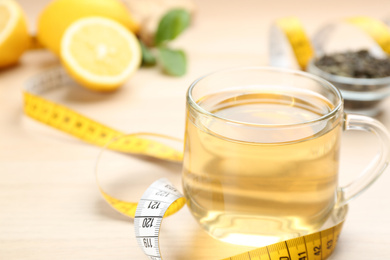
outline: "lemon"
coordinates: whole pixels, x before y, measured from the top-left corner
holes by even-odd
[[[113,19],[120,23],[133,32],[137,32],[139,28],[138,24],[132,17],[125,5],[118,0],[55,0],[50,3],[42,12],[39,16],[37,27],[37,36],[40,43],[58,55],[60,52],[60,44],[63,33],[71,23],[78,19],[90,16],[101,16]]]
[[[61,45],[61,59],[68,73],[81,85],[94,90],[103,91],[111,91],[116,89],[122,85],[140,66],[142,57],[140,45],[135,35],[118,22],[102,17],[86,17],[78,20],[71,24],[65,32],[62,38]]]
[[[20,7],[15,1],[11,0],[0,0],[0,67],[5,67],[14,64],[18,61],[20,57],[28,48],[30,44],[30,35],[29,37],[25,16]]]

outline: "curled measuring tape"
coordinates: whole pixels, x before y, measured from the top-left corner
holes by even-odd
[[[346,19],[347,22],[356,26],[365,32],[382,48],[385,53],[390,54],[390,28],[383,22],[369,17],[365,17],[363,16],[361,17],[354,17]]]
[[[26,85],[24,93],[24,110],[27,115],[43,123],[58,129],[84,141],[95,145],[104,147],[102,151],[111,150],[121,153],[128,153],[146,156],[170,162],[180,162],[182,158],[182,152],[157,139],[179,142],[174,138],[157,134],[143,133],[125,135],[121,132],[86,117],[64,106],[41,97],[46,93],[75,83],[70,79],[63,69],[57,68],[31,79]],[[158,237],[162,219],[166,216],[174,214],[184,206],[185,200],[181,194],[166,180],[158,180],[149,187],[139,202],[130,202],[119,199],[111,195],[101,187],[98,174],[97,181],[99,189],[103,197],[114,209],[123,214],[134,219],[134,226],[138,243],[151,260],[162,259],[159,248]],[[255,249],[226,259],[237,260],[280,260],[325,259],[334,251],[347,211],[347,206],[335,209],[330,218],[331,222],[331,227],[315,233]]]
[[[362,16],[360,17],[353,17],[342,20],[345,25],[349,25],[354,27],[359,30],[363,34],[369,37],[376,45],[371,47],[370,50],[374,52],[380,52],[390,54],[390,28],[383,22],[379,20],[368,17]],[[315,49],[317,54],[322,55],[326,52],[325,47],[332,37],[332,33],[341,25],[340,22],[333,22],[335,23],[330,23],[323,26],[313,35],[313,45]]]
[[[177,189],[165,179],[159,179],[151,185],[145,192],[141,198],[137,208],[134,220],[134,227],[137,241],[140,246],[148,257],[153,260],[162,259],[159,248],[159,233],[162,220],[171,205],[175,205],[175,201],[179,201],[179,205],[185,201],[183,195],[179,193]]]
[[[238,255],[223,259],[224,260],[293,260],[324,259],[328,258],[334,250],[346,215],[347,207],[335,209],[332,216],[340,220],[336,225],[319,232],[280,242],[267,246],[248,251]],[[164,215],[168,208],[176,202],[184,199],[182,195],[165,179],[160,179],[153,183],[144,193],[138,205],[134,221],[135,234],[139,245],[147,256],[152,260],[162,260],[159,248],[159,234],[162,220]]]
[[[62,68],[55,68],[33,78],[28,81],[24,90],[24,113],[42,123],[58,129],[84,141],[98,146],[102,146],[119,152],[144,155],[164,160],[173,161],[181,161],[182,157],[181,152],[161,142],[156,141],[152,138],[157,137],[167,139],[176,140],[175,138],[148,133],[140,133],[126,136],[126,138],[117,139],[125,134],[120,132],[82,115],[62,105],[55,103],[44,98],[42,96],[48,92],[75,84]],[[106,201],[114,208],[123,214],[130,217],[134,217],[137,205],[137,202],[128,202],[117,199],[106,192],[99,186],[99,190]],[[175,212],[168,211],[171,215]]]
[[[291,50],[300,69],[305,69],[309,61],[314,55],[314,50],[300,20],[295,17],[286,17],[278,20],[271,26],[270,30],[269,45],[270,65],[281,67],[294,67],[293,62],[289,57],[289,53]]]
[[[314,34],[312,43],[305,32],[305,30],[299,19],[295,17],[286,17],[278,20],[270,27],[269,48],[269,63],[274,66],[283,67],[294,68],[294,59],[300,69],[305,70],[310,60],[316,55],[322,55],[324,52],[324,46],[331,36],[332,33],[340,22],[352,25],[359,29],[372,39],[382,50],[385,54],[390,54],[390,28],[384,22],[370,17],[362,16],[347,18],[335,23],[330,23],[323,26]],[[289,54],[290,51],[293,55]]]

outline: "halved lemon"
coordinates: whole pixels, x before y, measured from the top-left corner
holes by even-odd
[[[20,7],[15,1],[11,0],[0,0],[0,67],[5,67],[13,64],[17,62],[20,57],[29,47],[31,38],[28,32],[25,16]]]
[[[138,40],[134,34],[116,21],[101,17],[90,17],[80,19],[71,24],[65,32],[61,41],[61,59],[68,73],[80,84],[90,89],[101,91],[111,91],[116,89],[125,83],[130,76],[140,67],[142,57],[140,45]]]

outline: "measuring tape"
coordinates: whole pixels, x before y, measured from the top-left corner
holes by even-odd
[[[179,193],[177,189],[165,179],[160,179],[153,183],[146,191],[141,198],[136,211],[134,221],[134,226],[137,242],[149,258],[155,260],[162,259],[159,248],[159,234],[162,220],[171,205],[175,205],[175,201],[180,205],[185,202],[183,195]]]
[[[136,154],[173,162],[182,162],[182,152],[156,139],[179,142],[180,140],[167,136],[148,133],[139,133],[125,136],[122,132],[113,129],[78,113],[64,106],[48,100],[42,97],[45,93],[71,85],[76,84],[61,67],[46,72],[31,79],[27,82],[24,93],[24,110],[27,115],[45,124],[58,129],[84,141],[104,148],[102,152],[108,149],[118,152]],[[159,248],[158,238],[162,218],[173,214],[182,208],[185,203],[184,197],[165,179],[154,182],[146,191],[139,202],[129,202],[118,199],[103,190],[97,173],[96,177],[99,189],[103,197],[114,209],[123,214],[134,219],[134,227],[138,243],[148,257],[153,260],[162,259]],[[337,223],[332,227],[316,233],[296,238],[246,252],[226,259],[237,260],[282,260],[325,259],[334,251],[347,211],[347,206],[336,210],[334,214]]]
[[[152,260],[162,260],[159,248],[159,234],[162,220],[164,215],[168,208],[176,202],[185,199],[166,179],[160,179],[153,183],[145,192],[139,202],[134,221],[135,234],[139,245],[147,256]],[[338,212],[342,221],[336,225],[323,231],[288,240],[252,250],[235,256],[223,259],[224,260],[291,260],[326,259],[334,251],[344,220],[346,212],[346,208],[341,208]]]
[[[270,65],[274,66],[283,67],[295,67],[290,62],[289,55],[289,50],[292,50],[295,58],[300,69],[305,69],[307,65],[310,60],[314,55],[314,50],[300,20],[295,17],[286,17],[278,20],[271,26],[270,30],[269,45]]]
[[[115,142],[111,141],[124,135],[124,133],[120,132],[82,115],[66,107],[43,98],[42,96],[46,93],[61,88],[76,84],[66,73],[64,69],[60,68],[55,68],[31,79],[27,82],[24,93],[24,112],[29,116],[41,122],[71,135],[84,141],[95,145],[105,147],[108,143],[108,148],[119,152],[143,155],[154,157],[159,159],[178,162],[182,160],[182,152],[160,142],[153,140],[154,136],[166,139],[178,141],[179,140],[171,137],[148,133],[139,133],[127,136]],[[114,208],[123,214],[130,217],[134,217],[137,205],[135,202],[128,202],[120,200],[112,196],[103,190],[98,179],[99,189],[104,199]],[[169,215],[175,212],[168,211]]]
[[[320,53],[324,42],[329,38],[331,33],[337,25],[337,23],[328,24],[321,28],[316,34],[313,40],[313,45],[310,41],[300,20],[295,17],[287,17],[277,20],[271,27],[269,41],[269,48],[270,64],[274,66],[294,68],[292,61],[291,61],[288,53],[291,48],[294,57],[300,69],[305,70],[309,61],[314,57],[316,52]],[[360,29],[375,41],[380,48],[387,54],[390,54],[390,28],[382,21],[370,17],[360,16],[345,19],[341,21],[354,26]]]
[[[27,115],[41,122],[71,135],[89,143],[119,152],[143,155],[168,161],[177,162],[182,162],[182,152],[156,139],[174,141],[178,142],[178,139],[162,135],[147,133],[138,133],[124,136],[123,133],[82,115],[64,106],[48,100],[42,97],[45,93],[64,87],[75,84],[62,68],[56,68],[35,77],[27,82],[24,93],[24,110]],[[162,218],[173,214],[184,206],[186,200],[166,179],[158,180],[149,187],[139,202],[129,202],[121,200],[107,193],[101,186],[97,175],[97,184],[103,197],[114,209],[123,214],[134,219],[134,227],[138,243],[148,257],[153,260],[162,259],[159,248],[158,237]],[[332,227],[316,233],[292,239],[243,253],[226,259],[237,260],[289,260],[326,259],[334,250],[348,209],[344,207],[336,210],[335,215],[338,222]],[[314,55],[314,50],[299,20],[294,17],[289,17],[278,20],[271,31],[271,38],[280,40],[281,32],[289,43],[297,60],[298,66],[303,70]],[[385,52],[390,54],[390,30],[383,22],[367,17],[355,17],[344,20],[358,27],[370,35]],[[286,57],[283,49],[278,48],[279,44],[270,44],[271,65],[279,65]],[[331,32],[333,26],[328,26],[323,32],[321,38]]]

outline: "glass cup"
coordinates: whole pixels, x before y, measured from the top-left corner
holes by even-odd
[[[375,181],[384,170],[389,162],[390,139],[386,128],[379,122],[367,116],[343,114],[343,101],[339,90],[324,79],[304,72],[276,68],[256,67],[248,67],[221,71],[207,75],[196,80],[189,88],[187,95],[185,143],[183,167],[183,188],[190,211],[198,222],[211,236],[229,243],[260,246],[318,231],[335,209],[345,206],[349,201]],[[340,141],[342,131],[351,129],[366,131],[374,134],[381,140],[379,152],[359,177],[350,184],[341,188],[338,184],[338,176]]]

